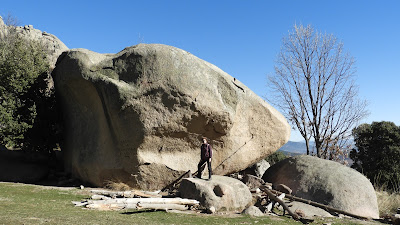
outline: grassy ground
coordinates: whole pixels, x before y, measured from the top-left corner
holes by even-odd
[[[71,201],[79,201],[88,197],[87,192],[76,189],[70,189],[50,188],[42,186],[0,182],[0,224],[302,224],[299,222],[295,221],[288,217],[278,216],[268,216],[255,218],[233,214],[228,215],[182,214],[168,213],[160,211],[136,211],[132,210],[118,211],[103,211],[89,210],[79,207],[74,207]],[[357,220],[343,219],[333,219],[319,219],[312,224],[322,224],[326,223],[337,224],[368,224],[370,223]]]
[[[378,190],[376,194],[377,194],[378,204],[379,206],[380,216],[383,216],[387,214],[391,215],[397,212],[397,208],[400,208],[400,193],[390,193],[386,191],[382,190]]]

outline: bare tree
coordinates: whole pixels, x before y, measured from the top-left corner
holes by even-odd
[[[334,159],[338,155],[337,150],[345,148],[348,144],[347,140],[351,135],[351,131],[368,113],[366,109],[367,103],[358,99],[358,89],[354,82],[355,64],[355,59],[343,51],[343,43],[331,34],[323,34],[316,31],[309,25],[307,27],[295,25],[293,30],[285,37],[275,65],[275,74],[269,76],[268,86],[275,94],[268,100],[282,111],[293,127],[298,129],[307,144],[307,154],[310,154],[310,141],[314,140],[317,157]]]
[[[3,20],[5,24],[5,25],[14,27],[22,25],[21,24],[21,23],[18,18],[14,16],[10,13],[8,13],[4,18],[3,16]]]

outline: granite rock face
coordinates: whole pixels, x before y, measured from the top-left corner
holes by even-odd
[[[370,181],[363,175],[357,171],[334,161],[326,160],[311,156],[303,155],[285,159],[273,165],[265,172],[263,177],[264,181],[270,182],[274,184],[284,184],[293,190],[292,195],[310,200],[352,213],[358,215],[374,218],[379,218],[379,214],[376,193]]]
[[[183,50],[169,46],[157,44],[140,44],[125,49],[117,54],[101,54],[82,49],[75,49],[65,52],[60,56],[53,74],[56,90],[62,105],[65,122],[65,142],[63,147],[66,168],[79,178],[98,186],[109,180],[124,182],[133,187],[144,189],[160,189],[188,170],[196,171],[200,156],[200,141],[203,136],[207,137],[214,151],[212,165],[214,174],[222,175],[240,171],[257,162],[276,151],[289,140],[290,126],[281,114],[240,82],[213,65]]]
[[[0,16],[0,38],[4,37],[12,32],[14,32],[19,35],[26,39],[40,42],[45,48],[47,52],[47,55],[50,67],[53,69],[57,60],[57,59],[62,52],[68,50],[68,47],[60,40],[52,34],[35,29],[32,25],[19,26],[15,27],[5,25],[3,20]]]

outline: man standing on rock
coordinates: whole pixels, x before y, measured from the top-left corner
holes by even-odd
[[[212,179],[211,178],[212,172],[211,166],[212,154],[212,149],[210,145],[210,144],[207,143],[207,139],[204,137],[202,138],[201,153],[201,159],[198,165],[198,172],[197,177],[201,179],[201,175],[204,169],[205,164],[206,162],[208,166],[209,176],[208,180]]]

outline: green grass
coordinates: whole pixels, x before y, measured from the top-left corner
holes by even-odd
[[[269,216],[254,218],[248,216],[236,215],[207,215],[201,214],[195,215],[168,213],[161,211],[137,211],[133,210],[111,211],[104,211],[90,210],[74,206],[70,201],[79,201],[88,197],[82,190],[74,189],[69,190],[48,188],[41,186],[10,183],[0,183],[0,224],[147,224],[145,225],[154,224],[302,224],[299,222],[295,221],[288,217],[283,217]],[[358,224],[359,221],[334,219],[325,219],[324,221],[320,220],[312,224],[322,224],[328,222],[332,224]]]

